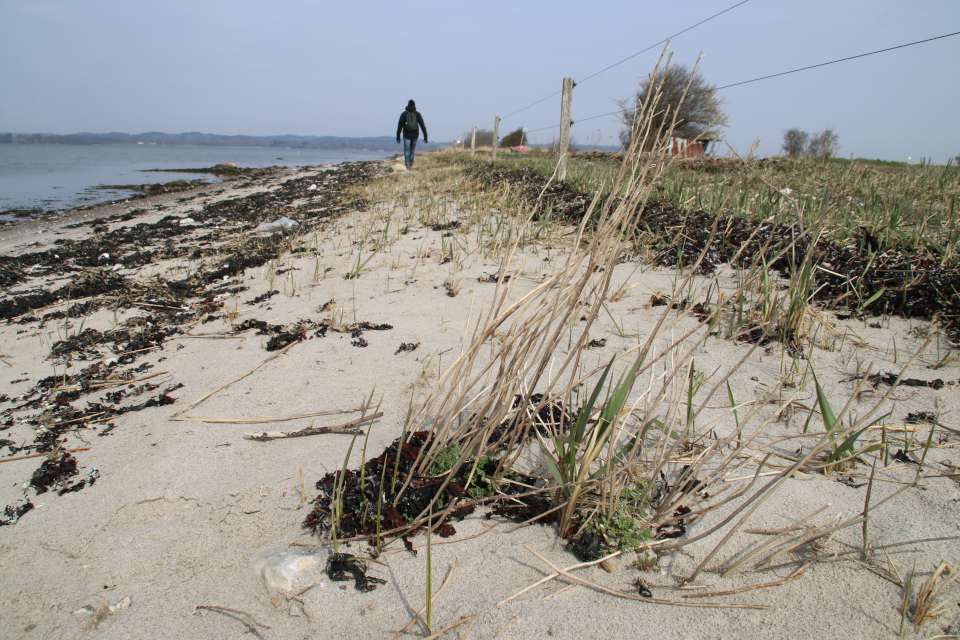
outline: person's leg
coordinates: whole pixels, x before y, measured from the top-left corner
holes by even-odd
[[[404,154],[405,164],[408,168],[412,166],[413,160],[413,142],[405,137],[403,141],[404,149]]]
[[[412,168],[414,161],[414,153],[417,141],[416,139],[410,141],[410,149],[408,166]]]

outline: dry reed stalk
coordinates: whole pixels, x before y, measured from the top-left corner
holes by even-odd
[[[353,435],[364,435],[364,431],[358,431],[357,427],[363,423],[372,421],[383,416],[384,412],[377,412],[369,416],[365,416],[355,420],[339,425],[333,426],[311,427],[296,431],[290,432],[265,432],[258,434],[246,434],[244,438],[253,440],[264,441],[276,439],[303,437],[322,434],[337,433],[345,433]]]
[[[336,415],[360,412],[361,408],[353,409],[330,410],[277,418],[247,419],[231,419],[178,417],[173,419],[177,421],[187,421],[202,422],[216,424],[250,424],[267,423],[289,421],[306,418],[330,415]]]
[[[921,585],[917,595],[913,619],[914,624],[919,627],[944,613],[953,606],[953,602],[937,603],[943,591],[958,577],[958,570],[942,560],[937,568]],[[937,582],[946,573],[946,578],[941,581],[938,586]]]
[[[197,605],[196,610],[207,610],[223,614],[233,618],[240,622],[247,628],[247,632],[259,637],[261,637],[257,627],[265,629],[272,629],[272,627],[259,622],[252,616],[244,611],[216,605]]]
[[[120,386],[144,381],[161,375],[169,374],[170,372],[165,370],[135,379],[127,380],[116,380],[92,383],[88,386],[91,388],[103,388],[113,386]],[[82,389],[81,385],[71,385],[67,386],[57,387],[51,391],[56,392],[66,390],[71,390]]]
[[[666,600],[654,598],[647,598],[637,595],[621,593],[594,583],[573,575],[555,565],[527,545],[522,545],[529,551],[554,571],[565,577],[595,590],[621,598],[656,604],[687,607],[728,608],[751,609],[769,609],[772,607],[765,605],[734,604],[728,603],[692,603]]]
[[[688,594],[680,597],[687,598],[702,598],[732,595],[768,587],[781,586],[804,576],[807,563],[796,570],[793,574],[782,580],[776,581],[730,590],[705,593]]]
[[[425,638],[425,640],[436,640],[449,631],[467,622],[471,622],[471,628],[472,626],[472,622],[477,614],[472,614],[464,618],[445,627],[439,631]]]
[[[458,556],[449,569],[447,577],[436,594],[434,594],[431,600],[434,602],[439,598],[450,582],[460,562]],[[427,628],[421,616],[426,612],[426,605],[420,611],[416,613],[409,623],[400,631],[389,640],[395,640],[406,633],[418,620]]]
[[[562,573],[557,572],[551,574],[535,583],[527,587],[510,597],[498,603],[495,607],[499,607],[511,601],[533,589],[560,576]],[[617,551],[597,560],[588,562],[581,563],[568,567],[562,570],[567,572],[585,567],[598,565],[607,560],[620,555],[623,551]]]
[[[22,460],[39,457],[49,457],[58,453],[70,453],[92,449],[89,447],[81,447],[79,448],[59,450],[47,453],[36,453],[23,456],[8,458],[4,458],[0,459],[0,463],[14,461]]]
[[[265,359],[251,370],[212,391],[173,414],[170,419],[175,420],[177,416],[198,405],[210,397],[240,380],[247,377],[272,360],[280,356],[298,343],[292,342]]]

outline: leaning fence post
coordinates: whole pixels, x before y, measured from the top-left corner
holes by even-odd
[[[476,131],[476,127],[475,124],[472,128],[471,141],[471,156],[475,155]]]
[[[496,115],[494,122],[493,143],[493,147],[492,158],[495,162],[497,157],[498,139],[498,134],[500,118]]]
[[[573,78],[568,77],[563,79],[560,131],[560,149],[559,147],[560,159],[558,169],[558,179],[562,181],[566,178],[567,159],[567,155],[570,139],[570,131],[572,111],[572,91],[574,84]]]

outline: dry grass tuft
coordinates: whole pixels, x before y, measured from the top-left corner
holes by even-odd
[[[913,617],[914,624],[919,627],[943,614],[955,604],[951,601],[939,602],[944,591],[957,579],[958,573],[956,568],[942,560],[937,568],[920,586],[917,596]]]

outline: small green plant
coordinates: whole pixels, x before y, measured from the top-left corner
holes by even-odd
[[[362,243],[359,249],[358,249],[356,262],[353,268],[344,276],[348,281],[359,277],[362,270],[376,254],[378,252],[374,251],[365,259],[361,263],[362,251]]]
[[[648,550],[646,550],[641,554],[639,554],[637,559],[631,564],[641,571],[647,572],[657,570],[659,567],[660,556]]]
[[[567,531],[579,504],[581,495],[605,472],[604,467],[591,474],[591,467],[615,433],[620,413],[626,403],[627,396],[642,359],[642,354],[629,370],[614,387],[592,428],[588,429],[591,415],[614,363],[613,358],[604,370],[587,403],[582,408],[568,435],[560,435],[553,438],[554,450],[550,451],[541,437],[541,447],[545,461],[554,479],[561,488],[559,493],[566,497],[567,503],[562,512],[560,531]],[[640,436],[633,438],[614,455],[610,462],[622,461],[630,453]]]
[[[636,487],[623,489],[610,517],[603,519],[596,518],[590,521],[588,529],[605,537],[610,546],[623,551],[631,551],[637,549],[645,542],[651,539],[653,535],[647,521],[647,516],[645,498],[648,494],[643,485]]]
[[[439,476],[448,473],[460,459],[461,453],[461,445],[459,441],[455,441],[440,451],[435,458],[431,467],[427,475],[431,477]]]
[[[487,475],[485,468],[492,460],[489,456],[480,456],[476,462],[476,468],[469,485],[467,489],[468,494],[476,500],[480,500],[489,498],[496,494],[499,489],[499,483],[496,477]],[[504,477],[508,479],[512,479],[517,477],[514,472],[508,472]],[[473,469],[473,464],[468,461],[468,465]]]
[[[458,278],[448,277],[443,283],[449,297],[456,297],[461,289],[462,284],[462,280]]]
[[[814,373],[813,375],[816,389],[818,403],[826,432],[829,436],[831,448],[827,461],[829,465],[824,469],[828,473],[836,466],[845,461],[873,451],[879,450],[882,445],[878,443],[865,447],[859,451],[855,450],[856,442],[863,433],[886,416],[880,418],[859,430],[851,431],[844,429],[841,419],[836,415]]]

